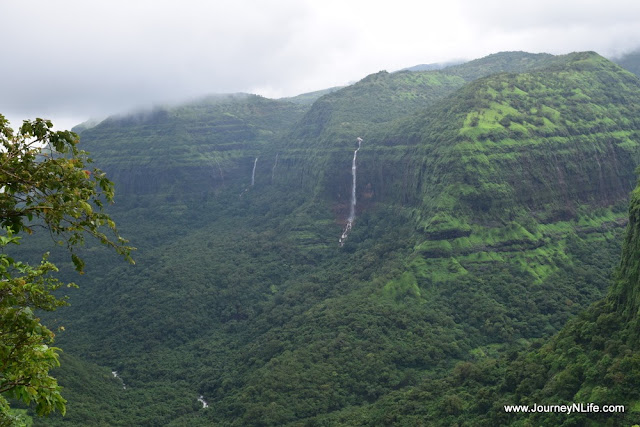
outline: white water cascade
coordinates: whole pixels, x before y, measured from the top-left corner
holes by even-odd
[[[350,205],[350,211],[345,228],[339,240],[340,246],[343,246],[348,234],[352,227],[355,217],[356,195],[356,174],[357,170],[356,163],[357,153],[361,147],[361,143],[363,142],[362,138],[358,137],[357,139],[358,143],[358,148],[354,152],[351,171],[352,171],[352,187]]]
[[[256,157],[254,161],[254,163],[252,173],[251,182],[251,186],[254,186],[255,180],[255,175],[256,167],[258,159],[258,157]]]
[[[203,395],[200,395],[197,400],[202,404],[203,409],[208,407],[209,406],[207,402],[204,400]]]
[[[274,177],[275,173],[275,171],[278,161],[278,154],[279,156],[278,152],[276,155],[274,164],[272,170],[271,182],[273,182]]]
[[[127,388],[124,382],[120,376],[118,375],[117,371],[111,371],[112,374],[114,378],[119,379],[122,384],[123,389],[127,390],[125,389]]]

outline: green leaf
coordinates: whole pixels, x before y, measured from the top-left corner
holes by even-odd
[[[71,257],[72,257],[72,261],[75,267],[76,271],[80,272],[84,272],[83,271],[85,265],[84,261],[75,254],[72,254]]]

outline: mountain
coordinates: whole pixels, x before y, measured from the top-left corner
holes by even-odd
[[[620,263],[607,296],[589,307],[572,320],[557,334],[550,339],[534,341],[531,346],[519,352],[513,351],[499,358],[483,356],[473,361],[459,362],[448,377],[430,378],[418,385],[390,394],[374,404],[332,415],[322,420],[330,424],[365,425],[378,425],[391,422],[403,425],[467,425],[637,425],[640,420],[640,393],[637,386],[640,381],[640,336],[638,331],[640,278],[638,260],[640,245],[640,185],[634,190],[629,210],[629,220]],[[525,405],[532,409],[534,405],[550,408],[554,405],[564,405],[574,411],[525,413],[508,413],[504,408],[508,405]],[[625,410],[611,411],[608,405],[621,405]],[[592,405],[597,405],[599,411],[591,410]],[[425,405],[415,405],[419,400]]]
[[[371,145],[390,147],[404,146],[415,164],[403,169],[432,172],[413,176],[413,188],[387,190],[371,177],[371,186],[374,193],[416,202],[423,199],[421,225],[430,239],[440,236],[448,239],[467,236],[474,226],[489,225],[500,219],[500,227],[521,217],[544,224],[575,218],[584,206],[610,206],[626,199],[634,181],[633,169],[638,160],[636,106],[628,100],[639,97],[637,79],[598,55],[586,53],[567,56],[562,64],[527,73],[494,75],[471,83],[436,107],[401,123]],[[387,176],[401,165],[387,165],[388,169],[376,175]],[[617,88],[624,86],[629,89],[622,98]],[[442,218],[458,217],[452,224]]]
[[[92,128],[101,123],[104,119],[104,118],[100,119],[96,118],[91,118],[80,124],[73,127],[71,130],[76,133],[81,133],[85,130]]]
[[[640,77],[640,51],[633,51],[616,58],[612,59],[616,63],[634,74]]]
[[[280,173],[275,176],[276,183],[281,176],[285,178],[284,184],[289,186],[290,176],[296,176],[296,182],[300,182],[304,190],[335,198],[338,194],[349,197],[349,152],[353,151],[357,137],[362,137],[365,141],[381,132],[394,121],[428,108],[461,88],[469,81],[489,74],[514,70],[525,71],[545,64],[549,59],[549,55],[540,55],[518,52],[497,54],[488,60],[479,60],[438,71],[388,73],[384,71],[371,75],[352,85],[318,99],[309,110],[273,150],[280,151]],[[342,185],[333,180],[337,176],[341,177]]]
[[[462,63],[462,64],[449,67],[445,70],[446,73],[459,75],[467,81],[471,81],[489,75],[504,72],[522,72],[546,66],[550,63],[557,61],[561,63],[564,62],[563,56],[555,56],[544,53],[535,54],[519,51],[502,52],[489,55],[485,57]]]
[[[313,104],[316,100],[322,96],[336,91],[344,87],[342,86],[337,86],[317,91],[306,93],[291,97],[282,98],[280,99],[285,100],[291,102],[305,105],[309,105]]]
[[[93,155],[102,159],[101,164],[119,185],[121,193],[146,194],[173,187],[175,195],[183,193],[191,194],[209,190],[221,185],[223,181],[251,171],[253,160],[263,147],[271,143],[281,131],[294,123],[306,109],[302,106],[286,101],[272,100],[249,94],[233,94],[212,96],[173,108],[158,108],[133,114],[108,118],[98,125],[81,132],[82,139]]]
[[[439,63],[421,64],[410,67],[404,68],[398,71],[429,71],[440,70],[454,65],[458,65],[466,61],[447,61],[449,62]]]
[[[71,397],[67,417],[47,419],[46,424],[177,425],[376,425],[403,422],[409,426],[436,414],[442,422],[490,419],[481,409],[503,399],[494,385],[481,392],[468,381],[491,381],[507,371],[489,371],[490,364],[525,373],[532,344],[548,338],[606,294],[622,243],[629,192],[634,187],[638,150],[640,80],[592,51],[559,56],[508,52],[437,71],[375,73],[348,87],[320,96],[312,105],[245,95],[227,95],[180,106],[108,119],[81,132],[82,144],[116,183],[117,201],[109,212],[135,247],[137,266],[123,266],[96,246],[86,248],[87,272],[71,295],[71,306],[46,317],[52,324],[66,326],[56,339],[74,366],[58,374]],[[636,292],[619,283],[614,287],[632,319]],[[342,247],[337,243],[347,221],[355,181],[355,220]],[[83,399],[83,387],[109,382],[103,400],[92,394]],[[479,405],[468,419],[459,414],[469,402]],[[506,368],[508,357],[523,363]]]
[[[511,71],[522,71],[542,65],[551,55],[518,53],[497,54],[484,60],[471,61],[445,70],[417,72],[404,71],[393,73],[383,71],[370,75],[358,82],[320,98],[293,129],[290,138],[295,140],[317,138],[329,144],[336,144],[335,139],[343,137],[354,138],[358,135],[373,132],[383,124],[429,106],[460,88],[467,82],[490,74]]]

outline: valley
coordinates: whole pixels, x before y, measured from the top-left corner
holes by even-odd
[[[71,306],[41,316],[52,325],[66,327],[55,339],[64,352],[57,375],[68,403],[66,417],[33,418],[35,425],[455,425],[487,425],[559,422],[558,413],[517,417],[500,410],[503,404],[582,401],[628,405],[629,411],[612,419],[616,422],[638,422],[637,299],[638,261],[636,168],[640,163],[640,79],[593,51],[556,55],[505,52],[436,70],[379,72],[346,87],[285,100],[244,94],[216,95],[181,105],[109,118],[97,124],[78,127],[81,145],[116,184],[116,202],[107,210],[135,248],[136,266],[126,265],[95,244],[83,249],[87,274],[78,278],[62,250],[51,255],[65,277],[81,286],[69,292]],[[34,242],[19,249],[27,254],[40,250],[49,236],[34,235]],[[572,423],[605,422],[601,415],[575,414]]]

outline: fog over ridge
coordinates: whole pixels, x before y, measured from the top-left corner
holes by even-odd
[[[68,127],[92,117],[100,117],[158,104],[170,104],[210,94],[244,92],[279,98],[346,84],[383,69],[391,71],[420,64],[438,63],[460,58],[473,59],[500,51],[519,50],[557,54],[591,49],[609,58],[636,49],[640,38],[640,3],[627,0],[553,2],[549,0],[512,2],[493,0],[481,3],[468,0],[455,0],[437,5],[405,0],[395,2],[392,8],[358,0],[352,2],[279,0],[267,2],[252,0],[206,2],[202,1],[115,1],[102,4],[75,0],[4,2],[0,6],[0,15],[5,18],[0,34],[7,41],[4,54],[6,65],[0,71],[3,88],[0,111],[14,121],[24,118],[47,117]]]

